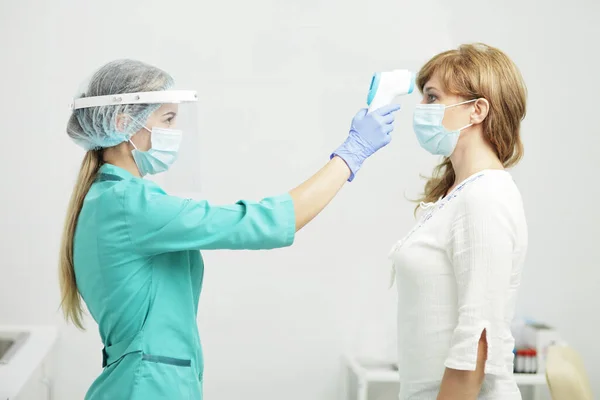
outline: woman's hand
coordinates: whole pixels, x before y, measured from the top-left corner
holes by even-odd
[[[331,156],[330,162],[303,184],[290,191],[291,196],[293,200],[296,219],[296,231],[302,228],[322,211],[338,192],[346,181],[352,181],[356,173],[360,168],[365,159],[390,142],[394,119],[393,113],[401,108],[397,105],[385,106],[367,115],[367,110],[361,110],[353,119],[348,138]]]
[[[368,115],[366,108],[357,113],[352,122],[348,138],[338,149],[333,152],[332,156],[338,156],[343,159],[351,170],[349,181],[353,180],[355,175],[361,167],[364,161],[378,150],[391,142],[391,133],[393,129],[394,113],[400,109],[400,105],[388,105],[376,110]]]

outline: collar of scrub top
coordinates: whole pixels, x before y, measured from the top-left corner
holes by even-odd
[[[111,105],[136,104],[175,104],[191,102],[198,102],[197,92],[189,90],[167,90],[165,91],[157,91],[130,93],[103,96],[85,97],[74,99],[70,106],[71,110]]]
[[[96,180],[97,182],[114,181],[119,181],[126,180],[134,178],[134,175],[122,168],[115,166],[111,164],[105,163],[100,168]]]

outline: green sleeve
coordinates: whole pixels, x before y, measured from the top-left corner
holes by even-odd
[[[157,186],[151,183],[137,181],[124,192],[124,203],[131,242],[140,253],[151,255],[186,250],[209,250],[213,249],[254,250],[280,248],[292,245],[295,237],[295,215],[293,201],[289,194],[266,198],[259,202],[241,201],[234,204],[221,206],[213,205],[206,201],[198,201],[167,195]]]

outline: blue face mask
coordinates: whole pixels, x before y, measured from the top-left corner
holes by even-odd
[[[182,137],[182,131],[173,129],[160,128],[154,127],[150,132],[150,129],[143,127],[151,133],[151,148],[147,151],[140,151],[130,139],[130,142],[134,148],[132,154],[141,176],[151,175],[166,171],[170,168],[177,158]]]
[[[442,155],[448,157],[453,153],[459,138],[459,132],[473,125],[469,124],[457,130],[450,131],[445,128],[442,123],[444,117],[445,109],[476,101],[475,99],[448,106],[441,104],[418,104],[414,112],[413,121],[413,128],[419,143],[423,148],[432,154],[437,155]]]

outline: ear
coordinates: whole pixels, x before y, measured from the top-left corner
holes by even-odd
[[[483,98],[479,98],[474,102],[473,106],[474,108],[471,114],[470,121],[473,124],[478,124],[482,123],[487,116],[489,112],[489,103],[487,99]]]
[[[125,132],[127,128],[129,123],[131,122],[129,116],[128,116],[124,114],[119,114],[116,119],[116,128],[118,132]]]

